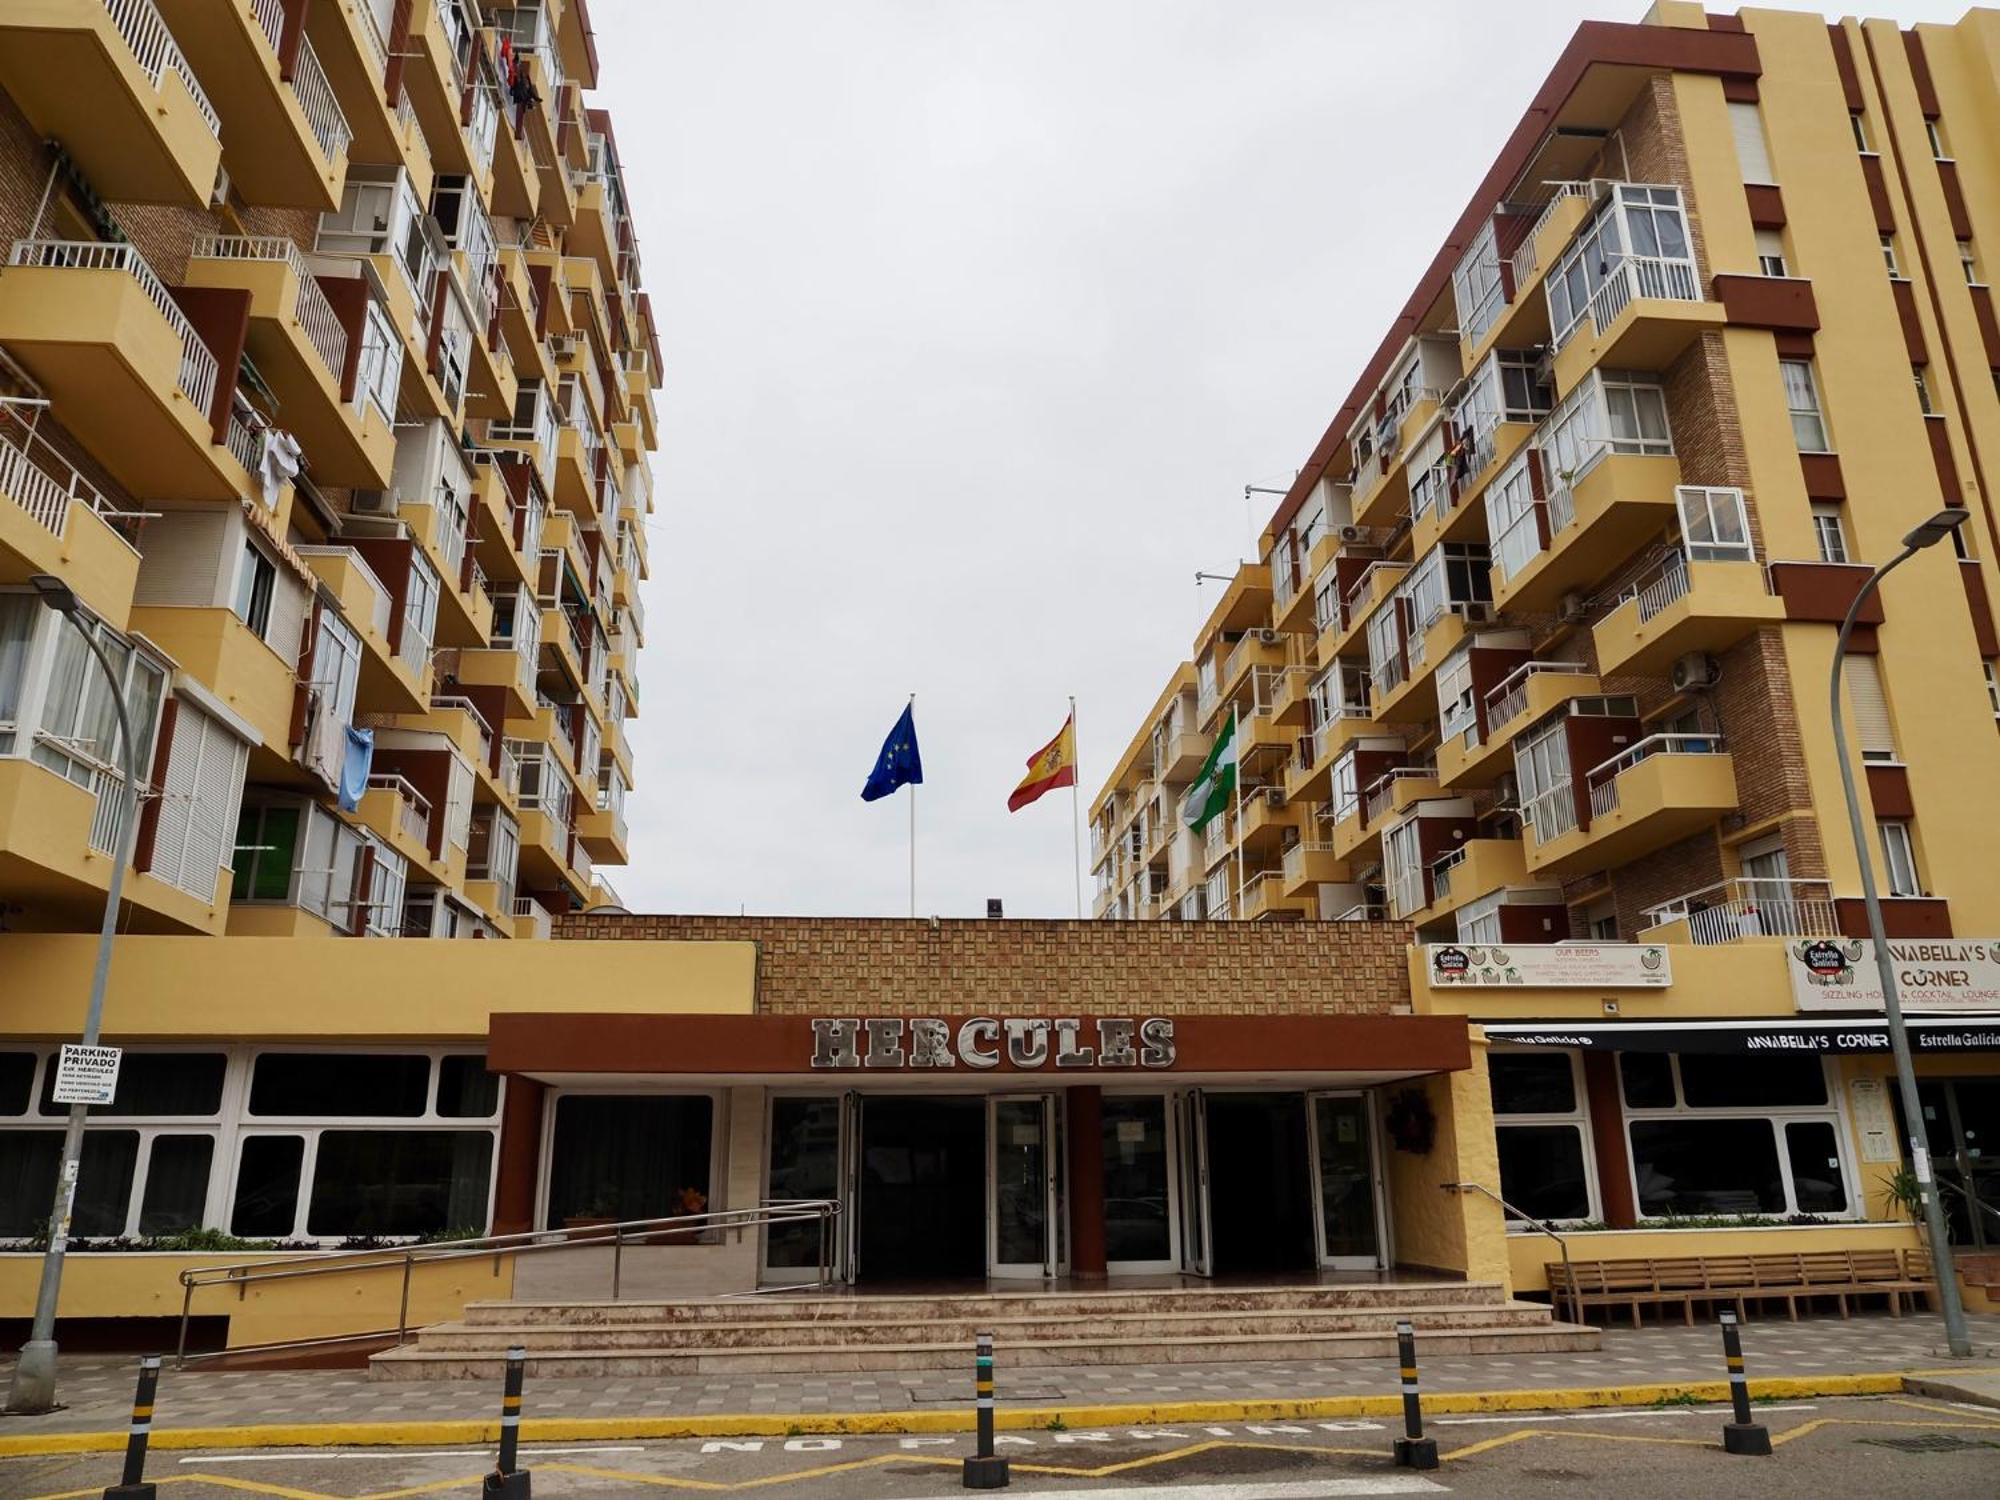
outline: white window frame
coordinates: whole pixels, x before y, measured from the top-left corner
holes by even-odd
[[[1580,1053],[1562,1050],[1571,1070],[1573,1105],[1570,1111],[1537,1111],[1502,1114],[1495,1106],[1492,1117],[1496,1136],[1508,1127],[1574,1127],[1579,1137],[1588,1207],[1583,1219],[1562,1219],[1549,1221],[1558,1225],[1602,1221],[1602,1204],[1593,1133]],[[1491,1054],[1547,1055],[1551,1049],[1493,1045]],[[1536,1233],[1534,1226],[1507,1215],[1504,1223],[1507,1233]],[[1491,913],[1495,936],[1485,942],[1498,943],[1498,906],[1496,902]],[[1461,931],[1460,942],[1469,941]]]
[[[1917,866],[1913,835],[1909,821],[1904,819],[1878,819],[1877,824],[1878,838],[1883,866],[1883,886],[1885,896],[1897,898],[1916,898],[1924,894]]]
[[[1690,561],[1755,561],[1743,491],[1736,487],[1680,486],[1676,490],[1677,511],[1684,549]]]
[[[1781,231],[1769,228],[1759,228],[1754,231],[1754,241],[1760,274],[1768,277],[1787,278],[1790,274]]]
[[[1822,562],[1843,564],[1853,561],[1845,530],[1843,508],[1835,502],[1812,502],[1810,512],[1818,553]]]
[[[1821,454],[1834,452],[1817,385],[1816,375],[1811,360],[1781,359],[1779,363],[1782,384],[1796,445],[1801,453]]]

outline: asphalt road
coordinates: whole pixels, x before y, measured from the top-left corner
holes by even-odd
[[[2000,1497],[2000,1411],[1904,1397],[1789,1403],[1758,1408],[1777,1446],[1772,1458],[1732,1458],[1718,1446],[1727,1410],[1710,1407],[1442,1418],[1430,1425],[1445,1461],[1428,1475],[1396,1470],[1387,1460],[1393,1426],[1373,1421],[1238,1423],[1002,1434],[1001,1452],[1013,1463],[1013,1493],[1090,1495],[1095,1500],[1312,1500],[1336,1496],[1453,1495],[1472,1497],[1616,1496],[1618,1500],[1683,1500],[1693,1495],[1777,1497]],[[750,1492],[843,1500],[941,1500],[961,1494],[958,1461],[972,1449],[969,1437],[805,1437],[531,1447],[523,1451],[537,1498]],[[292,1500],[351,1500],[411,1493],[475,1495],[493,1456],[473,1448],[156,1452],[147,1468],[166,1500],[238,1500],[257,1493]],[[10,1500],[95,1496],[118,1478],[118,1457],[109,1454],[0,1460],[0,1497]]]

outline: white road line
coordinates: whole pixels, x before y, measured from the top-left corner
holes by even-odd
[[[1367,1478],[1328,1478],[1299,1482],[1209,1484],[1051,1490],[1037,1489],[1036,1493],[1052,1496],[1087,1496],[1094,1500],[1330,1500],[1334,1497],[1359,1497],[1449,1493],[1449,1488],[1416,1475],[1385,1474]]]
[[[297,1450],[284,1452],[180,1457],[177,1461],[183,1465],[201,1465],[258,1462],[307,1462],[323,1460],[439,1458],[490,1458],[495,1450],[489,1448],[450,1450],[414,1450],[388,1448],[356,1451]],[[558,1448],[520,1448],[521,1457],[553,1456],[581,1454],[620,1454],[643,1453],[647,1449],[639,1446],[593,1446]]]
[[[1627,1418],[1714,1416],[1728,1408],[1726,1401],[1697,1407],[1652,1408],[1541,1414],[1526,1414],[1426,1419],[1429,1426],[1510,1424],[1515,1425],[1565,1421],[1605,1420]],[[1758,1406],[1755,1410],[1763,1412],[1811,1411],[1819,1408],[1811,1404]]]

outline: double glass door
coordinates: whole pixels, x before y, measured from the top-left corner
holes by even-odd
[[[988,1275],[998,1278],[1043,1278],[1055,1276],[1059,1260],[1058,1239],[1057,1110],[1053,1094],[995,1095],[987,1100]]]
[[[1919,1080],[1918,1093],[1952,1244],[1982,1250],[2000,1248],[2000,1078],[1981,1079]]]

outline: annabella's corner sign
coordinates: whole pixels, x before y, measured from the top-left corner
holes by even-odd
[[[1901,1005],[1909,1011],[1981,1011],[2000,1008],[2000,942],[1989,940],[1892,940],[1888,945]],[[1873,943],[1864,940],[1841,938],[1796,939],[1787,944],[1787,962],[1797,1009],[1804,1011],[1883,1010],[1884,1000]]]
[[[1432,987],[1654,988],[1672,985],[1669,951],[1662,945],[1557,943],[1498,946],[1426,944],[1429,977]]]
[[[971,1018],[955,1023],[939,1018],[868,1017],[864,1018],[812,1018],[812,1069],[949,1069],[961,1064],[974,1070],[1000,1067],[1003,1050],[1008,1064],[1016,1070],[1056,1069],[1172,1068],[1177,1058],[1173,1020],[1166,1018]]]

